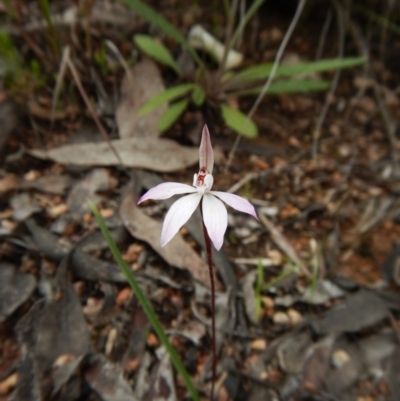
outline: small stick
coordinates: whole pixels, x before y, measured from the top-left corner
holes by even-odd
[[[100,132],[107,142],[111,150],[116,157],[122,167],[123,165],[122,159],[119,154],[113,145],[106,131],[96,113],[89,99],[89,98],[84,89],[78,73],[68,53],[67,54],[67,64],[71,72],[80,93],[96,125]]]
[[[295,250],[291,245],[286,238],[277,228],[266,216],[259,212],[259,219],[268,230],[271,236],[271,238],[275,243],[300,269],[307,278],[311,278],[312,276],[308,269],[303,263],[297,254]]]
[[[317,158],[318,146],[318,141],[320,137],[321,133],[322,126],[327,115],[329,108],[332,103],[332,99],[337,88],[339,81],[341,73],[341,69],[337,69],[335,72],[328,95],[327,95],[325,103],[321,111],[316,124],[315,128],[313,132],[312,153],[312,158],[315,162]],[[338,58],[342,58],[344,53],[344,49],[345,29],[343,21],[344,16],[342,14],[342,10],[336,6],[337,10],[338,29],[339,41]]]
[[[294,30],[301,15],[303,9],[307,0],[300,0],[297,7],[295,14],[283,39],[276,55],[272,69],[269,76],[256,100],[252,107],[248,113],[246,118],[251,119],[256,110],[267,92],[275,76],[276,72],[278,68],[284,52]],[[225,172],[228,170],[233,160],[234,155],[240,143],[241,136],[238,134],[230,152],[228,158],[225,168]]]

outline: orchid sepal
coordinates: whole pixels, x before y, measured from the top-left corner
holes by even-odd
[[[218,191],[211,191],[214,180],[212,174],[214,162],[214,156],[209,133],[207,126],[204,126],[199,151],[199,160],[200,168],[198,173],[194,175],[193,186],[179,183],[166,183],[160,184],[146,192],[139,200],[138,204],[149,199],[158,200],[167,199],[174,195],[185,194],[189,194],[179,199],[172,205],[165,218],[161,235],[161,247],[165,246],[188,220],[200,203],[201,202],[203,221],[212,242],[217,250],[221,249],[224,241],[224,236],[228,225],[227,210],[223,202],[227,204],[238,211],[246,213],[258,219],[254,206],[247,200],[237,195]]]

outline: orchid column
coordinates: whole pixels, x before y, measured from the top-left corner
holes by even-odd
[[[218,251],[222,246],[228,222],[227,209],[222,201],[237,210],[249,214],[258,219],[254,208],[245,198],[225,192],[211,191],[213,183],[213,174],[214,156],[208,128],[204,125],[199,151],[199,173],[194,175],[193,186],[180,183],[163,183],[151,189],[139,199],[138,204],[146,200],[160,200],[169,198],[174,195],[189,194],[177,200],[171,207],[165,217],[161,235],[161,246],[165,246],[188,220],[199,205],[201,205],[201,210],[211,285],[212,342],[213,357],[212,368],[212,386],[210,399],[213,400],[216,375],[215,312],[215,291],[214,278],[212,271],[211,242]]]

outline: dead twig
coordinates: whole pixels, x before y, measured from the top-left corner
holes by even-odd
[[[62,53],[62,57],[59,69],[57,76],[56,85],[53,93],[52,100],[50,118],[50,131],[52,130],[54,121],[54,115],[58,99],[64,79],[68,64],[68,60],[70,57],[70,47],[66,46]]]
[[[295,14],[283,39],[276,55],[272,69],[268,78],[255,102],[247,115],[247,119],[251,119],[254,113],[260,104],[262,100],[267,92],[274,78],[284,52],[301,15],[303,9],[307,0],[300,0],[296,10]],[[237,134],[237,136],[228,157],[228,159],[225,167],[225,171],[227,171],[232,162],[235,153],[240,142],[241,136]]]
[[[379,110],[385,126],[387,134],[391,149],[391,154],[392,162],[397,172],[399,167],[398,162],[398,157],[396,147],[397,149],[397,140],[396,133],[398,124],[393,120],[387,107],[381,96],[380,89],[378,84],[374,78],[373,81],[373,87],[375,98],[377,99]],[[372,77],[372,70],[370,67],[370,74]]]
[[[315,60],[319,60],[322,56],[324,45],[325,47],[325,42],[327,34],[329,30],[332,19],[332,12],[331,7],[328,11],[319,39]]]
[[[259,212],[259,217],[262,224],[266,227],[270,234],[271,238],[278,247],[296,264],[307,278],[311,278],[311,274],[301,260],[292,246],[284,236],[270,220],[266,216]]]
[[[318,149],[318,141],[320,137],[321,133],[321,129],[324,122],[330,106],[332,102],[334,94],[336,91],[340,77],[341,72],[340,68],[335,71],[334,77],[332,81],[330,89],[327,95],[325,103],[318,118],[313,134],[312,157],[313,160],[316,161]],[[345,29],[343,21],[342,9],[336,6],[338,26],[339,40],[338,58],[343,58],[344,48]]]
[[[366,69],[370,78],[372,77],[374,94],[377,100],[380,113],[387,132],[388,138],[391,148],[391,153],[392,163],[396,171],[399,171],[398,157],[396,147],[397,140],[396,137],[397,123],[393,120],[387,107],[381,96],[379,85],[376,81],[370,63],[367,62],[367,66]],[[364,39],[360,32],[360,30],[353,20],[352,21],[346,13],[342,13],[344,22],[347,26],[349,31],[352,35],[355,42],[359,49],[360,54],[366,57],[368,56],[368,48]],[[336,0],[332,0],[335,5],[338,9],[342,9],[342,5]]]
[[[133,82],[132,73],[132,72],[121,53],[117,47],[111,40],[107,39],[105,41],[106,46],[112,51],[119,61],[124,69],[127,77],[132,85]]]
[[[106,141],[112,152],[113,152],[121,166],[123,166],[122,160],[120,156],[111,142],[108,134],[97,115],[84,89],[79,76],[78,72],[75,67],[68,53],[67,64],[72,74],[79,91],[94,121],[100,132]]]

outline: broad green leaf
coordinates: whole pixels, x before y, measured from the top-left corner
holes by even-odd
[[[163,114],[160,118],[158,122],[158,126],[157,127],[160,132],[164,132],[174,124],[179,118],[186,109],[188,105],[189,101],[187,100],[182,100],[175,103],[170,106]]]
[[[203,89],[200,86],[196,85],[192,93],[192,99],[194,104],[198,107],[202,106],[205,100],[205,93]]]
[[[225,104],[221,104],[220,108],[221,108],[222,115],[223,119],[227,126],[231,128],[236,132],[241,135],[245,137],[253,138],[258,135],[258,130],[256,124],[250,119],[245,115],[239,111],[231,108]]]
[[[184,84],[171,88],[165,90],[151,99],[142,106],[139,111],[139,115],[143,115],[150,112],[158,107],[164,103],[176,99],[176,98],[185,94],[196,85],[190,83],[188,84]]]
[[[131,270],[127,265],[122,256],[109,231],[98,209],[93,203],[89,201],[89,205],[95,217],[103,235],[119,267],[125,276],[136,297],[149,320],[154,330],[163,344],[169,355],[173,364],[181,376],[189,393],[194,401],[200,401],[200,398],[196,388],[192,382],[190,376],[180,358],[179,355],[171,343],[155,313],[153,308],[148,299],[142,291],[137,280]]]
[[[327,90],[330,86],[330,82],[322,80],[303,80],[291,79],[293,80],[280,81],[272,83],[268,90],[266,94],[293,93],[303,92],[320,91]],[[236,92],[234,93],[239,96],[252,95],[257,95],[262,92],[263,86],[250,89]]]
[[[170,52],[163,44],[149,36],[139,34],[134,36],[134,40],[136,45],[140,48],[140,50],[150,57],[161,63],[170,67],[171,67],[179,76],[181,72],[179,66],[177,65]]]
[[[277,68],[275,77],[289,76],[303,74],[307,74],[337,69],[353,67],[362,64],[367,60],[363,57],[348,57],[350,58],[338,59],[329,59],[306,63],[300,63],[293,65],[282,65]],[[273,67],[273,63],[266,63],[247,68],[232,78],[236,82],[264,80],[268,78]]]
[[[197,53],[194,49],[188,42],[183,34],[172,24],[160,14],[158,13],[152,8],[150,6],[139,0],[121,0],[126,4],[139,14],[139,15],[145,19],[149,22],[157,26],[167,35],[171,37],[183,46],[191,55],[198,65],[205,66]]]

